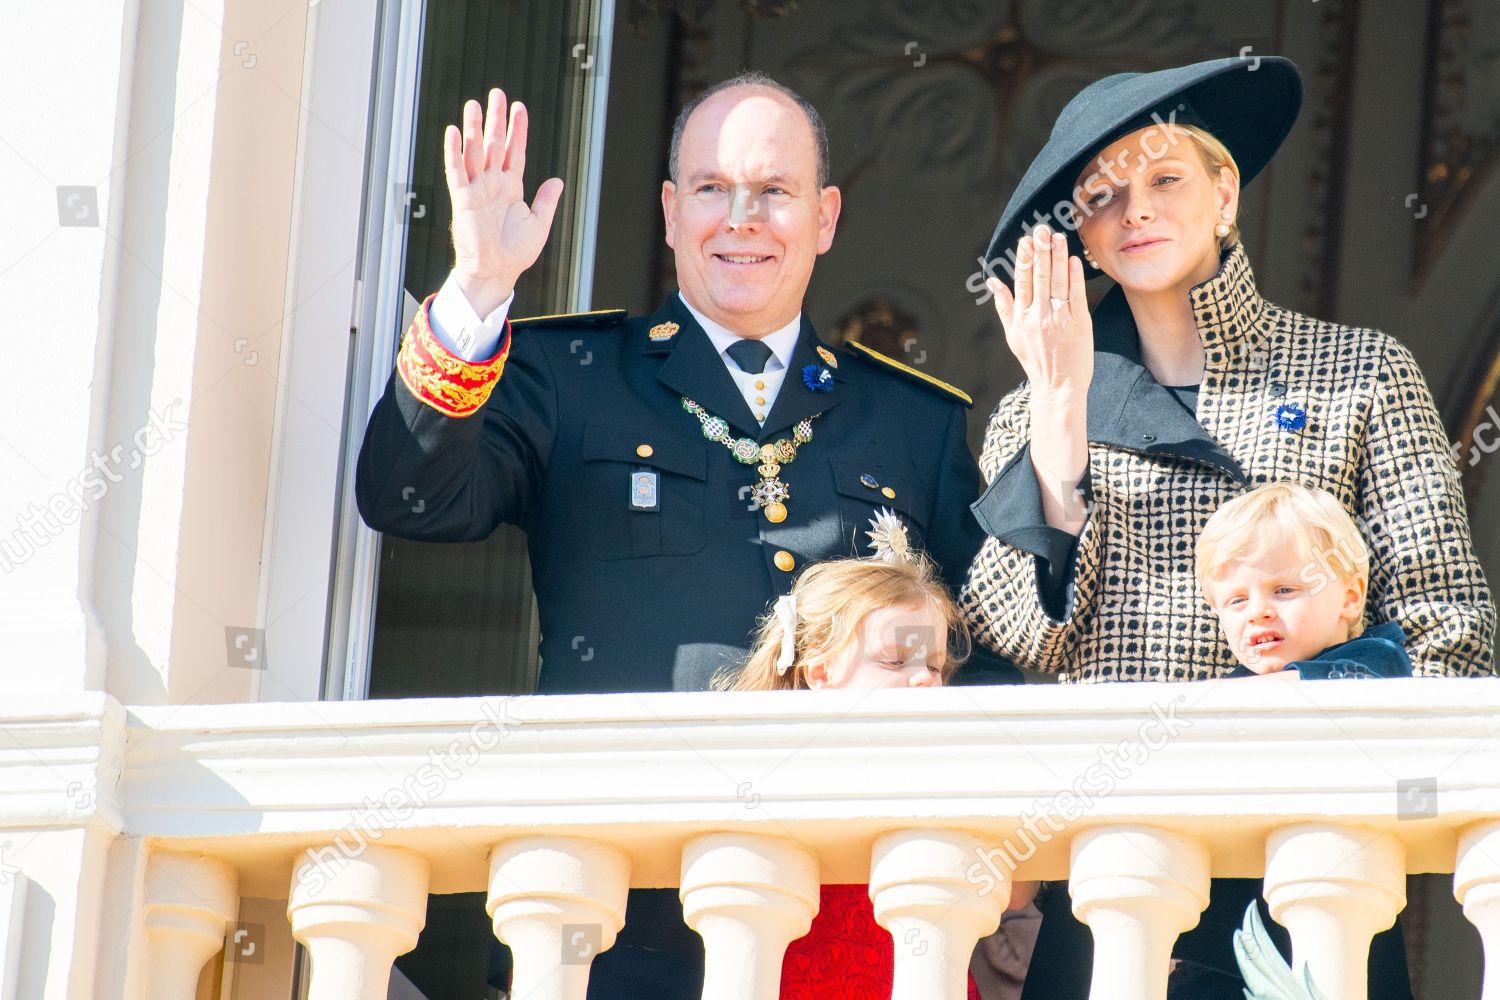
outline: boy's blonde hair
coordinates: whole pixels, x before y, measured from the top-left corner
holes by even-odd
[[[1227,563],[1236,558],[1252,559],[1277,541],[1292,539],[1309,562],[1302,575],[1303,581],[1320,586],[1333,581],[1344,585],[1355,579],[1369,580],[1369,550],[1358,528],[1346,509],[1328,492],[1287,482],[1265,484],[1222,505],[1208,520],[1196,544],[1196,575],[1201,592],[1209,602],[1209,583]],[[1363,632],[1362,616],[1351,625],[1351,638]]]
[[[828,662],[860,639],[860,630],[868,614],[886,608],[929,607],[936,610],[946,625],[947,656],[941,675],[946,684],[969,653],[969,638],[959,610],[929,561],[900,562],[853,558],[819,563],[805,570],[790,591],[796,602],[795,660],[785,673],[778,673],[776,664],[781,652],[784,632],[780,618],[770,610],[760,620],[755,644],[744,666],[717,674],[711,685],[715,690],[767,690],[808,688],[804,670],[811,663]]]

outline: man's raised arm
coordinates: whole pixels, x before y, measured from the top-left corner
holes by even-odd
[[[358,461],[355,499],[369,526],[405,537],[433,540],[472,540],[486,537],[500,521],[516,521],[524,514],[545,470],[554,423],[544,372],[523,363],[510,365],[502,407],[485,406],[507,367],[511,344],[505,317],[517,278],[538,260],[564,187],[560,178],[544,181],[530,206],[525,203],[523,184],[528,119],[524,105],[512,104],[507,125],[505,94],[492,88],[486,115],[472,99],[464,106],[462,130],[450,124],[444,134],[445,175],[452,206],[454,268],[441,292],[425,301],[399,349],[395,371],[370,418]]]

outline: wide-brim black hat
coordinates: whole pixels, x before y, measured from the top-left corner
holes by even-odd
[[[1269,56],[1213,60],[1149,73],[1124,73],[1108,76],[1084,88],[1062,110],[1048,140],[1029,167],[1004,210],[984,257],[989,263],[1000,259],[1040,220],[1068,236],[1070,254],[1081,255],[1084,250],[1074,222],[1055,210],[1060,203],[1073,204],[1074,189],[1088,161],[1119,138],[1160,121],[1198,125],[1227,146],[1239,168],[1242,187],[1266,166],[1292,128],[1302,104],[1302,78],[1296,64],[1282,57]],[[1002,266],[996,272],[1007,281],[1010,269]]]

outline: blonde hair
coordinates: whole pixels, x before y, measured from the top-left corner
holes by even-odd
[[[1328,492],[1288,482],[1265,484],[1222,505],[1207,521],[1196,544],[1196,573],[1200,589],[1210,604],[1208,584],[1228,562],[1236,558],[1253,559],[1271,545],[1290,538],[1309,561],[1302,578],[1309,583],[1336,581],[1344,585],[1356,579],[1369,581],[1369,550],[1358,528],[1346,509]],[[1363,630],[1362,614],[1351,626],[1350,637],[1358,636]]]
[[[710,685],[717,690],[770,690],[807,688],[806,666],[835,658],[859,639],[862,625],[869,613],[888,608],[918,607],[935,609],[946,625],[948,654],[941,675],[946,684],[969,653],[969,638],[959,610],[928,560],[897,562],[853,558],[819,563],[805,570],[790,591],[796,602],[795,660],[785,673],[778,673],[776,663],[780,655],[784,633],[780,618],[770,610],[760,620],[754,647],[742,667],[719,673]]]
[[[1235,178],[1237,188],[1241,181],[1240,171],[1229,149],[1216,137],[1200,127],[1188,124],[1180,124],[1175,126],[1186,133],[1192,140],[1211,179],[1217,180],[1222,169],[1227,167]],[[1241,236],[1236,218],[1228,222],[1229,234],[1218,238],[1220,250],[1226,250],[1241,240]]]

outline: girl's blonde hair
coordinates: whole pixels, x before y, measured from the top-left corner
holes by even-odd
[[[711,683],[715,690],[771,690],[808,688],[805,671],[808,664],[830,661],[860,639],[860,629],[868,614],[885,608],[928,607],[936,610],[946,625],[947,657],[941,674],[945,684],[969,654],[970,642],[959,610],[928,560],[893,562],[874,559],[844,559],[815,564],[802,574],[790,591],[796,602],[795,660],[783,674],[775,667],[781,652],[784,633],[780,618],[771,610],[761,617],[754,646],[744,666],[719,673]]]
[[[1208,520],[1196,544],[1196,574],[1201,592],[1209,599],[1209,584],[1224,566],[1238,557],[1252,560],[1269,546],[1290,538],[1308,561],[1301,578],[1307,583],[1326,585],[1330,583],[1347,584],[1356,578],[1369,581],[1369,550],[1359,528],[1339,501],[1326,491],[1285,481],[1262,485],[1222,505]],[[1351,639],[1363,632],[1363,619],[1356,619],[1351,628]]]

